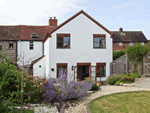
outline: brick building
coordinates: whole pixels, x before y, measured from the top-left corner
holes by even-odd
[[[147,38],[145,36],[142,31],[123,31],[122,27],[121,29],[120,27],[119,31],[111,31],[112,34],[113,32],[113,51],[118,51],[122,49],[126,49],[130,46],[134,45],[135,41],[136,42],[142,43],[140,44],[143,45],[148,42]]]

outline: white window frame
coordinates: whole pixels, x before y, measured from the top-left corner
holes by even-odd
[[[31,38],[38,38],[38,33],[32,33],[31,36]],[[32,36],[37,36],[35,37]]]
[[[31,41],[29,43],[29,50],[32,50],[34,49],[34,43],[35,42]],[[31,49],[31,48],[32,48],[33,49]]]
[[[134,44],[134,42],[129,42],[129,46],[133,46]]]
[[[144,46],[144,42],[140,42],[140,44]]]
[[[117,45],[119,46],[123,46],[123,42],[118,42]]]

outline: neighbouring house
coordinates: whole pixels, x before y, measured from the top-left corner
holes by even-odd
[[[35,75],[40,72],[41,72],[40,76],[52,77],[56,78],[58,77],[58,73],[60,68],[67,70],[68,78],[68,80],[71,74],[71,79],[77,81],[77,80],[81,81],[85,79],[85,77],[89,77],[94,80],[96,81],[100,81],[100,76],[102,81],[104,81],[110,74],[110,62],[112,62],[112,54],[113,50],[112,41],[112,33],[102,25],[82,10],[61,24],[56,28],[52,31],[48,33],[44,39],[44,52],[43,56],[32,62],[33,70],[33,75]]]
[[[113,35],[113,51],[118,51],[122,49],[126,49],[130,46],[133,46],[135,42],[138,42],[142,44],[140,45],[143,45],[148,42],[147,38],[145,36],[142,31],[123,31],[123,28],[120,28],[119,31],[111,31],[111,32]]]
[[[7,57],[12,58],[12,61],[13,63],[17,61],[17,59],[19,59],[17,63],[20,67],[21,69],[24,64],[25,68],[29,68],[32,61],[37,59],[38,58],[43,55],[44,50],[43,39],[47,33],[51,31],[56,27],[57,27],[57,20],[54,16],[54,19],[50,18],[49,21],[49,25],[45,26],[36,26],[26,25],[2,26],[1,24],[0,29],[0,51],[5,52],[7,52]]]

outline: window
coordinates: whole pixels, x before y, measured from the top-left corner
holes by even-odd
[[[141,45],[144,45],[144,42],[141,42]]]
[[[30,41],[29,48],[31,51],[32,49],[33,51],[34,47],[33,41]]]
[[[106,77],[106,63],[97,63],[97,77]]]
[[[106,41],[105,34],[96,34],[98,35],[94,34],[93,37],[94,35],[93,44],[94,48],[106,48]]]
[[[9,44],[9,48],[13,48],[13,41],[10,41]]]
[[[2,45],[0,45],[0,50],[2,50]]]
[[[31,36],[31,38],[38,38],[38,33],[32,33]]]
[[[57,78],[60,77],[60,72],[61,74],[60,69],[64,70],[62,71],[67,73],[67,63],[57,63]]]
[[[122,42],[118,42],[117,45],[119,46],[123,46],[123,43]]]
[[[70,48],[70,34],[57,34],[57,48]]]
[[[134,42],[129,42],[129,46],[133,46],[134,44]]]

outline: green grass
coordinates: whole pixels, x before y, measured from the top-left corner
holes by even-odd
[[[92,102],[91,101],[89,108],[90,106],[91,113],[150,113],[150,92],[146,91],[140,91],[142,92],[138,91],[140,92],[133,92],[121,93],[109,95],[101,97],[97,99]]]

